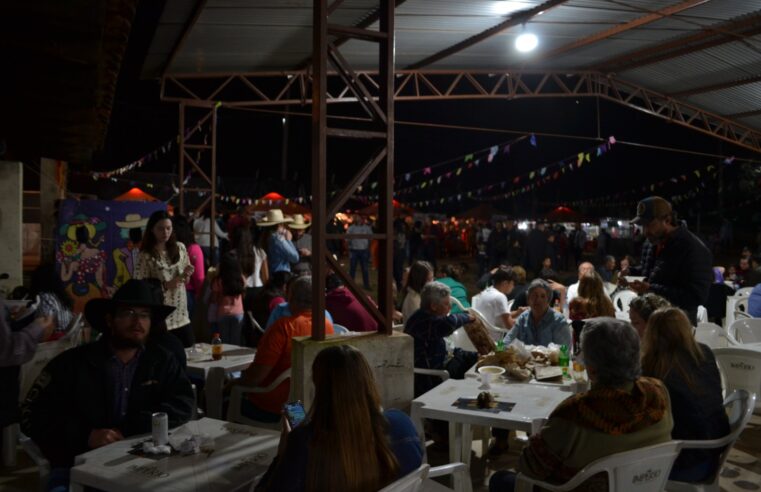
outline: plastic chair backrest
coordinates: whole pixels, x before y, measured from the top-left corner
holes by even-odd
[[[761,392],[761,351],[746,349],[740,347],[714,348],[714,354],[720,369],[724,385],[725,394],[729,394],[736,390],[745,390],[750,394],[759,395]],[[760,402],[757,396],[756,401],[757,408]]]
[[[738,289],[734,294],[734,296],[739,297],[745,297],[749,296],[753,289],[753,287],[745,287]]]
[[[344,326],[333,323],[334,334],[345,334],[349,332],[350,330]]]
[[[705,306],[699,305],[697,311],[697,321],[700,322],[708,322],[708,312],[706,307]]]
[[[730,331],[734,332],[737,340],[741,343],[757,343],[761,342],[761,318],[740,318],[733,322]]]
[[[248,320],[251,324],[253,328],[261,334],[265,334],[265,331],[259,324],[254,317],[251,311],[246,311],[246,316]]]
[[[465,328],[457,328],[449,338],[454,348],[459,348],[466,351],[471,351],[475,352],[476,350],[475,346],[473,345],[464,329]]]
[[[618,312],[628,312],[629,305],[633,299],[637,297],[637,294],[633,291],[627,289],[619,291],[614,295],[612,300],[615,308]]]
[[[21,366],[20,377],[20,391],[19,395],[20,401],[23,401],[37,378],[48,363],[54,358],[63,352],[71,348],[78,346],[81,340],[82,320],[82,314],[80,313],[73,318],[65,336],[55,341],[45,342],[38,344],[33,358]]]
[[[748,305],[749,299],[746,297],[736,302],[735,306],[735,310],[738,311],[745,313],[748,311]]]
[[[450,295],[450,300],[452,304],[457,306],[458,307],[464,312],[468,311],[467,310],[467,308],[457,299],[451,296]]]
[[[729,420],[730,432],[722,438],[711,440],[689,441],[682,441],[682,449],[709,449],[724,448],[719,457],[718,465],[712,478],[703,482],[701,485],[708,485],[702,488],[710,490],[719,490],[719,477],[723,466],[734,444],[747,425],[753,414],[756,400],[756,396],[741,389],[732,392],[724,401],[724,406],[729,408]],[[667,489],[675,489],[694,488],[699,491],[701,487],[689,487],[693,484],[670,481]],[[675,484],[680,486],[673,486]]]
[[[424,481],[427,477],[430,465],[424,463],[419,468],[381,489],[377,492],[416,492],[420,490]]]
[[[723,348],[738,345],[737,341],[720,326],[709,322],[699,322],[695,332],[695,340],[700,343],[707,345],[710,349]]]
[[[614,454],[597,460],[586,466],[567,482],[557,486],[529,479],[522,475],[518,475],[518,481],[533,483],[544,489],[561,491],[572,490],[594,475],[603,472],[607,473],[608,481],[608,490],[613,491],[661,492],[664,488],[674,462],[682,445],[680,441],[670,441],[665,443]]]

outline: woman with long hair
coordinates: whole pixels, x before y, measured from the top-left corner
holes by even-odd
[[[434,271],[432,265],[426,261],[415,261],[410,268],[404,290],[404,298],[402,306],[402,312],[405,320],[408,320],[420,307],[420,294],[424,285],[434,280]]]
[[[187,297],[187,305],[189,317],[192,319],[196,300],[202,291],[205,278],[205,268],[203,252],[201,248],[195,240],[191,225],[184,216],[176,215],[172,221],[177,241],[185,245],[190,261],[194,268],[194,271],[185,286]]]
[[[212,282],[211,287],[217,311],[214,332],[219,333],[223,342],[236,345],[243,345],[241,323],[243,319],[243,295],[245,291],[245,279],[239,262],[235,256],[229,253],[224,255],[220,261],[217,275]]]
[[[730,430],[726,413],[723,405],[721,379],[714,356],[710,348],[695,341],[691,323],[683,311],[674,307],[659,308],[650,316],[644,333],[642,349],[642,367],[643,375],[661,379],[669,391],[674,424],[671,438],[679,440],[708,440],[720,438],[728,434]],[[697,482],[710,478],[717,470],[721,448],[705,450],[685,450],[681,452],[671,471],[670,480]]]
[[[423,450],[413,424],[407,415],[396,409],[382,411],[380,397],[372,371],[364,356],[356,349],[347,345],[324,348],[316,357],[312,366],[315,396],[305,421],[292,430],[285,419],[280,452],[258,487],[258,491],[332,491],[355,492],[376,491],[419,467],[422,462]]]
[[[245,293],[244,305],[250,305],[253,300],[254,296],[265,284],[269,276],[268,268],[266,260],[267,256],[264,250],[254,243],[253,235],[253,231],[256,225],[254,224],[249,227],[248,225],[243,225],[232,230],[230,235],[232,248],[232,251],[238,259],[245,279],[246,295]]]
[[[139,279],[156,278],[160,281],[164,294],[164,303],[175,307],[174,311],[165,319],[168,331],[178,337],[186,348],[192,346],[194,342],[194,337],[187,309],[187,295],[185,289],[185,284],[194,272],[194,268],[191,264],[185,245],[177,241],[171,218],[166,211],[160,210],[153,213],[149,218],[141,246],[141,250],[133,278]]]
[[[607,317],[615,317],[615,308],[609,297],[605,294],[603,282],[601,276],[595,272],[583,276],[579,281],[578,296],[586,300],[586,316],[589,318],[606,316]]]

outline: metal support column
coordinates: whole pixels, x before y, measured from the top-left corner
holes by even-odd
[[[358,300],[379,323],[379,331],[391,335],[394,309],[392,290],[393,250],[393,182],[394,26],[394,0],[382,0],[379,9],[380,30],[376,31],[338,25],[328,22],[328,17],[338,6],[338,0],[329,7],[327,0],[314,0],[312,78],[312,195],[313,264],[312,269],[313,291],[313,338],[319,340],[325,339],[324,320],[324,297],[326,270],[329,265],[342,279]],[[379,295],[379,307],[375,306],[363,291],[328,252],[327,239],[376,238],[380,242]],[[349,197],[376,171],[380,193],[378,233],[366,235],[327,235],[326,226]],[[327,178],[327,136],[366,139],[380,143],[373,154],[328,205]],[[327,91],[328,62],[332,66],[365,112],[370,116],[369,128],[357,129],[327,127],[327,103],[330,96]],[[332,39],[340,39],[348,37],[377,43],[379,47],[378,69],[379,77],[377,88],[370,90],[341,54]]]
[[[178,143],[179,155],[179,212],[184,215],[188,204],[188,193],[194,193],[209,194],[195,210],[197,216],[209,204],[212,220],[210,234],[210,244],[212,251],[216,243],[216,236],[214,232],[214,222],[216,214],[216,155],[217,105],[199,104],[195,105],[183,102],[179,106],[179,139]],[[203,180],[204,186],[186,186],[185,182],[188,168]],[[196,121],[192,127],[186,126],[189,121]],[[195,151],[195,157],[191,155],[190,151]]]

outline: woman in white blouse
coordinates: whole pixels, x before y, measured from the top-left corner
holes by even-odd
[[[165,304],[170,305],[176,308],[166,319],[166,323],[168,331],[178,337],[185,347],[193,346],[194,338],[187,308],[187,298],[185,290],[185,284],[194,271],[194,267],[190,263],[185,245],[177,241],[173,228],[171,218],[165,211],[156,211],[150,217],[147,224],[134,274],[135,279],[156,278],[161,282]]]

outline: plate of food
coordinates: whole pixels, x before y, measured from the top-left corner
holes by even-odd
[[[645,280],[646,277],[642,276],[625,276],[624,279],[629,283],[637,282],[641,282]]]

